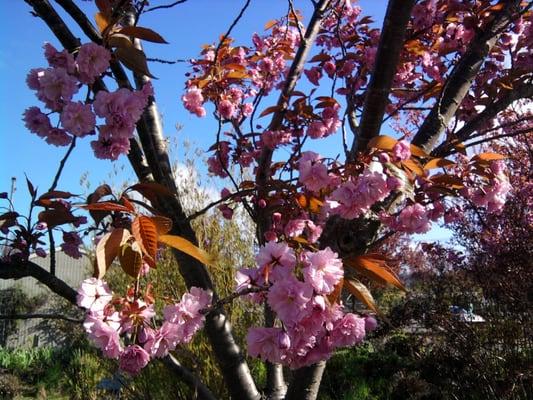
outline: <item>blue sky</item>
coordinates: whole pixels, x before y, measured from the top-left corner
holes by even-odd
[[[30,15],[28,5],[21,1],[1,1],[0,8],[1,15],[10,15],[0,27],[0,32],[5,39],[0,45],[0,101],[2,105],[0,113],[1,147],[0,160],[0,191],[9,191],[12,176],[17,177],[18,189],[14,197],[15,205],[26,207],[27,198],[24,180],[24,173],[41,189],[41,193],[49,187],[58,164],[67,149],[48,145],[40,138],[28,132],[21,120],[21,114],[27,107],[40,104],[25,84],[25,78],[29,69],[46,65],[41,46],[47,41],[60,48],[59,44],[50,31],[41,20]],[[146,44],[147,56],[167,59],[183,59],[197,56],[202,44],[213,43],[224,33],[245,1],[226,0],[222,1],[204,0],[192,0],[168,10],[160,10],[143,15],[140,25],[152,28],[159,32],[171,44],[165,45]],[[154,83],[158,105],[163,118],[166,136],[180,147],[184,140],[191,142],[193,146],[205,150],[213,143],[217,125],[211,117],[199,119],[185,111],[180,100],[184,85],[187,68],[186,64],[164,65],[154,63],[151,67],[152,73],[159,78]],[[79,185],[80,176],[87,174],[92,188],[105,180],[119,185],[123,179],[132,178],[131,170],[125,157],[114,163],[95,159],[89,146],[90,138],[80,139],[58,187],[77,193],[85,192]],[[237,43],[249,44],[252,33],[263,31],[264,23],[286,13],[287,0],[254,0],[232,34]],[[366,0],[360,3],[367,14],[374,15],[380,25],[387,2]],[[91,17],[96,11],[94,2],[76,0],[77,4]],[[57,5],[52,2],[77,36],[86,41],[83,35]],[[310,1],[296,1],[296,7],[301,9],[306,18],[311,14]],[[153,0],[151,6],[169,2]],[[184,154],[179,151],[174,156],[179,160]],[[178,133],[175,127],[178,123],[183,127]],[[204,169],[200,162],[197,167]],[[340,148],[331,151],[340,152]]]
[[[9,191],[12,176],[16,177],[18,189],[14,197],[16,208],[23,211],[27,208],[28,198],[24,180],[24,173],[44,192],[50,185],[58,165],[66,150],[48,145],[40,138],[28,132],[21,121],[21,114],[28,106],[41,105],[24,83],[28,69],[47,65],[41,47],[47,40],[59,48],[59,44],[50,31],[41,20],[30,15],[28,5],[21,1],[0,1],[0,14],[8,16],[0,26],[0,32],[5,39],[0,44],[0,129],[1,133],[0,174],[0,191]],[[147,56],[167,59],[184,59],[197,56],[202,45],[216,42],[219,36],[225,32],[245,1],[227,0],[190,0],[169,10],[161,10],[145,14],[141,19],[140,25],[152,28],[162,35],[171,44],[165,45],[145,44]],[[216,125],[213,118],[197,118],[184,110],[180,100],[184,85],[187,68],[186,64],[167,65],[153,64],[150,71],[160,79],[153,81],[159,108],[163,118],[165,133],[172,143],[177,143],[178,152],[173,154],[174,162],[183,158],[182,144],[186,140],[192,143],[192,147],[206,150],[215,140]],[[124,156],[115,163],[94,158],[89,145],[91,138],[80,139],[57,188],[86,195],[87,190],[80,187],[80,177],[86,173],[92,189],[104,181],[119,186],[124,180],[132,179],[131,169]],[[232,34],[238,44],[248,44],[253,33],[262,32],[265,22],[286,14],[287,0],[252,0],[251,5]],[[364,14],[373,16],[377,25],[381,25],[387,2],[383,0],[365,0],[360,2]],[[342,151],[340,135],[336,135],[325,146],[321,144],[320,153],[334,155]],[[55,3],[51,1],[74,32],[83,42],[88,41]],[[311,14],[310,1],[295,1],[296,8],[300,9],[307,19]],[[96,10],[93,2],[76,0],[77,4],[85,10],[89,16],[93,16]],[[153,0],[150,5],[168,4],[168,0],[161,1]],[[199,159],[197,166],[201,171],[206,171]],[[174,128],[177,124],[183,127],[179,132]]]

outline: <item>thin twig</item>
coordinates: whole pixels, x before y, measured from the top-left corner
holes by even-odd
[[[166,9],[171,8],[175,6],[186,2],[188,0],[179,0],[172,3],[164,5],[156,6],[144,10],[144,14],[145,13],[153,11],[160,9]]]
[[[83,320],[78,319],[59,314],[34,313],[32,314],[0,314],[0,320],[19,319],[25,320],[26,319],[58,319],[63,320],[74,323],[83,323]]]

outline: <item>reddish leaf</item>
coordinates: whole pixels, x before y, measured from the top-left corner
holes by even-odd
[[[192,243],[186,239],[179,236],[171,235],[162,235],[158,238],[160,242],[179,250],[183,252],[196,259],[205,265],[212,265],[213,261],[209,254],[203,250],[199,248]]]
[[[392,150],[394,146],[397,142],[397,140],[389,136],[384,135],[380,135],[380,136],[375,137],[370,140],[367,146],[367,148],[375,148],[383,150]]]
[[[480,161],[488,161],[501,160],[506,158],[508,158],[503,155],[496,153],[490,153],[486,152],[488,153],[481,153],[473,157],[473,160]]]
[[[429,158],[430,156],[421,148],[413,144],[410,144],[410,148],[411,154],[418,157]]]
[[[428,170],[436,168],[443,168],[453,166],[456,164],[454,162],[446,159],[438,158],[434,158],[425,164],[423,167],[424,170]]]
[[[245,79],[250,78],[250,75],[245,71],[232,71],[225,74],[224,78],[229,79]]]
[[[102,197],[112,194],[112,191],[108,184],[103,184],[96,188],[96,190],[87,197],[87,203],[90,204],[98,202]],[[110,213],[106,211],[99,211],[89,210],[89,213],[97,225]]]
[[[259,116],[259,118],[260,118],[267,115],[275,112],[279,110],[279,106],[275,105],[277,106],[272,106],[268,107],[264,110],[263,111]]]
[[[161,43],[168,44],[168,42],[160,35],[156,32],[151,29],[142,27],[134,26],[127,27],[123,27],[118,31],[122,34],[144,40],[156,43]]]
[[[133,235],[135,239],[139,244],[141,249],[149,258],[155,262],[157,252],[158,244],[158,235],[156,225],[152,221],[150,217],[144,216],[139,216],[134,219],[131,226]]]
[[[158,197],[174,197],[174,193],[170,191],[167,187],[157,183],[139,183],[131,186],[126,189],[127,192],[131,190],[136,191],[146,198],[153,204],[157,202]]]
[[[136,210],[134,206],[126,195],[122,195],[120,201],[131,213],[135,213]]]
[[[112,263],[119,253],[121,247],[128,239],[131,235],[127,229],[119,228],[106,234],[101,238],[96,247],[96,255],[94,277],[101,279],[109,268]]]
[[[369,278],[382,284],[389,284],[394,286],[401,290],[406,291],[406,289],[394,272],[390,268],[387,264],[387,260],[383,258],[378,254],[365,254],[367,255],[358,256],[343,260],[346,265],[354,269],[358,272]]]
[[[151,78],[156,79],[150,72],[148,66],[145,53],[142,50],[132,47],[126,48],[117,48],[114,53],[119,60],[129,69],[133,71],[134,73],[147,76]]]
[[[83,205],[79,206],[84,209],[90,210],[103,211],[115,211],[122,212],[131,213],[129,209],[129,208],[119,204],[111,202],[98,202],[100,203],[96,203]]]
[[[151,219],[154,224],[156,227],[158,235],[164,235],[168,233],[172,228],[173,223],[171,219],[163,216],[152,216]]]
[[[376,313],[381,315],[381,313],[377,306],[373,297],[367,287],[358,280],[353,278],[348,279],[344,279],[344,287],[361,302],[369,308]]]
[[[132,243],[127,243],[121,246],[119,254],[119,258],[122,269],[129,275],[135,278],[137,278],[138,275],[143,263],[143,258],[141,249],[137,241]]]
[[[418,162],[417,162],[412,159],[408,159],[401,162],[404,167],[416,174],[420,176],[424,176],[424,171]]]
[[[334,304],[337,303],[341,295],[344,284],[344,280],[342,278],[337,285],[335,285],[334,289],[327,297],[328,300],[330,304]]]
[[[434,175],[430,178],[433,183],[436,184],[445,185],[443,186],[449,187],[453,189],[462,189],[464,186],[463,182],[459,177],[443,174],[437,174],[439,175]]]
[[[110,24],[110,20],[105,14],[101,12],[97,12],[95,15],[95,20],[99,30],[101,34],[102,33],[107,29]]]
[[[277,20],[271,20],[267,22],[264,27],[265,30],[268,30],[274,27],[278,22]]]
[[[36,191],[32,183],[28,178],[26,175],[26,181],[28,189],[29,192],[31,197],[34,198],[37,192]]]
[[[77,218],[73,216],[69,210],[65,208],[57,208],[55,209],[45,210],[39,213],[38,218],[39,222],[45,222],[49,228],[53,228],[60,225],[77,221]]]

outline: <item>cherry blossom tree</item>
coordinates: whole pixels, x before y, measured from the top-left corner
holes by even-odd
[[[510,186],[505,167],[505,155],[484,150],[483,144],[531,132],[532,56],[533,29],[531,3],[518,1],[389,0],[381,30],[371,26],[372,20],[351,0],[312,0],[312,14],[304,18],[289,0],[287,14],[267,22],[263,33],[253,35],[249,43],[235,44],[230,34],[250,5],[246,0],[221,40],[200,50],[200,57],[190,60],[190,70],[181,99],[185,109],[199,118],[213,117],[218,123],[207,163],[209,172],[227,182],[220,199],[190,215],[186,213],[172,171],[142,41],[165,42],[155,29],[141,26],[144,12],[162,12],[184,1],[157,6],[143,0],[95,0],[95,23],[71,0],[25,0],[34,12],[51,30],[65,49],[44,45],[47,67],[30,69],[26,82],[42,105],[28,107],[23,116],[28,130],[55,146],[68,147],[50,189],[40,196],[28,180],[32,209],[41,208],[36,221],[9,208],[1,217],[3,231],[11,230],[11,251],[0,261],[1,278],[35,277],[55,292],[88,311],[83,328],[104,357],[119,359],[120,370],[135,375],[154,358],[166,357],[203,399],[217,398],[192,372],[183,368],[171,353],[176,347],[188,343],[200,329],[206,330],[232,399],[259,399],[263,394],[272,399],[315,399],[327,359],[339,348],[357,345],[377,325],[374,317],[363,311],[357,315],[343,307],[348,292],[373,314],[380,314],[364,279],[406,290],[390,266],[389,256],[376,250],[391,235],[429,232],[433,223],[450,223],[460,218],[465,201],[494,214],[502,211]],[[191,220],[216,207],[228,220],[241,207],[256,224],[257,264],[238,266],[234,295],[220,299],[210,277],[210,266],[217,263],[199,245]],[[78,140],[90,140],[95,157],[112,160],[127,156],[139,182],[117,195],[106,185],[101,186],[81,204],[73,204],[73,193],[57,190],[58,180]],[[31,251],[41,252],[46,235],[53,250],[54,231],[62,231],[64,252],[76,258],[81,239],[70,227],[86,226],[98,236],[94,277],[85,281],[77,292],[56,277],[53,251],[49,272],[27,260]],[[223,309],[239,296],[264,308],[264,326],[250,327],[247,337],[247,355],[262,359],[267,365],[267,387],[258,389]],[[149,270],[156,267],[161,245],[170,246],[190,291],[175,299],[160,299],[151,291]],[[105,271],[116,258],[132,282],[126,293],[113,293],[105,282]],[[54,7],[63,7],[87,37],[83,43],[74,36]],[[333,135],[341,137],[342,147],[333,155],[319,154],[320,142]],[[154,305],[156,300],[168,303],[159,316]],[[78,213],[80,209],[89,210],[91,223]]]

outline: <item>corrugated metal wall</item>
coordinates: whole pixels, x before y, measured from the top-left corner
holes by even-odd
[[[17,324],[17,331],[6,339],[7,348],[31,347],[49,345],[55,346],[61,343],[64,332],[54,332],[50,323],[41,319],[30,319],[26,320],[19,320]],[[30,298],[37,297],[43,298],[43,305],[32,312],[36,313],[62,313],[66,311],[60,308],[62,303],[61,297],[55,294],[35,279],[30,277],[19,279],[0,280],[0,290],[14,287],[19,288]],[[75,259],[68,256],[59,248],[56,252],[56,276],[64,281],[72,287],[77,288],[82,281],[92,275],[91,259],[85,254],[79,259]],[[29,259],[49,271],[50,256],[43,258],[32,255]],[[0,325],[7,323],[0,319]],[[4,332],[3,326],[0,326],[0,332]]]

